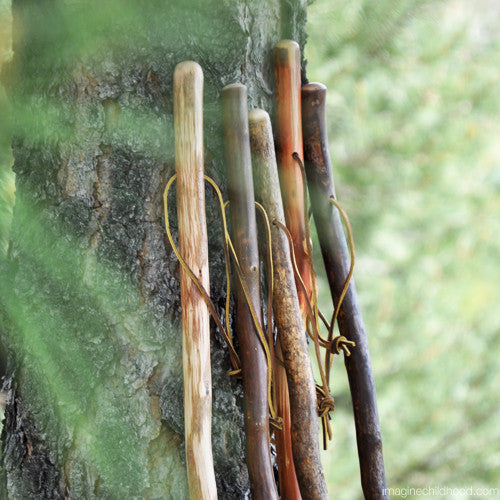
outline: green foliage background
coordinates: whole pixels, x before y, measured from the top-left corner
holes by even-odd
[[[357,248],[358,262],[355,276],[369,335],[383,435],[388,485],[392,487],[483,486],[500,487],[500,404],[498,394],[500,383],[500,314],[499,310],[500,198],[500,100],[498,95],[500,71],[500,5],[493,0],[467,1],[316,0],[309,9],[309,37],[306,51],[309,79],[324,82],[329,88],[327,117],[337,194],[350,216]],[[331,489],[340,500],[359,497],[354,435],[347,384],[340,364],[334,379],[337,409],[334,419],[336,439],[325,457]]]
[[[8,105],[4,89],[0,81],[0,254],[5,255],[7,248],[8,234],[12,212],[12,208],[14,201],[14,177],[11,172],[11,168],[12,158],[10,150],[10,119]],[[11,25],[10,0],[0,0],[0,70],[3,63],[11,57]]]
[[[388,483],[390,487],[477,486],[500,487],[500,405],[499,401],[500,291],[498,266],[500,223],[500,142],[500,100],[498,96],[500,57],[500,5],[494,0],[398,0],[316,0],[309,9],[308,78],[328,85],[328,119],[337,194],[350,215],[359,257],[355,276],[369,334],[382,424]],[[334,392],[337,404],[334,420],[335,438],[324,458],[331,493],[338,499],[358,498],[360,492],[355,440],[348,389],[341,361],[334,370]],[[0,86],[0,253],[5,256],[14,194],[7,101]],[[9,0],[0,0],[0,61],[9,57]],[[323,308],[328,310],[328,291],[323,281]]]

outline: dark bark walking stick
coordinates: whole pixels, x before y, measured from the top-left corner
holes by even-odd
[[[274,286],[273,309],[283,354],[283,360],[286,370],[290,397],[292,444],[294,462],[301,494],[304,499],[327,499],[328,494],[320,458],[318,439],[318,418],[315,385],[293,272],[288,241],[280,225],[285,225],[270,118],[264,110],[253,110],[250,114],[250,134],[252,153],[252,160],[257,199],[263,206],[273,223],[271,231],[274,269],[267,272],[274,272]]]
[[[313,213],[333,301],[337,306],[349,269],[349,253],[338,210],[332,205],[331,197],[335,197],[334,185],[330,161],[325,119],[325,107],[326,87],[318,83],[312,83],[302,87],[302,108],[305,166]],[[377,410],[374,384],[365,329],[358,303],[354,282],[351,281],[341,305],[338,318],[340,334],[356,344],[350,356],[344,358],[348,376],[353,405],[362,485],[365,499],[382,499],[387,498],[381,436]]]
[[[242,283],[235,279],[236,319],[236,328],[240,346],[245,409],[246,455],[253,499],[278,499],[270,455],[269,428],[269,399],[268,362],[262,341],[259,337],[254,321],[256,319],[262,324],[258,246],[248,126],[247,89],[241,83],[225,86],[222,92],[225,138],[225,151],[231,218],[231,231],[234,248],[241,272]],[[253,319],[246,299],[249,299],[258,318]]]
[[[205,289],[209,291],[208,249],[205,213],[205,198],[203,154],[203,118],[202,113],[203,91],[203,74],[200,66],[192,60],[177,64],[174,75],[174,107],[175,155],[177,178],[177,203],[180,252],[186,264],[194,273]],[[210,358],[210,343],[209,310],[200,292],[185,270],[181,269],[181,293],[183,340],[183,366],[185,417],[185,447],[190,495],[192,499],[217,499],[211,444],[211,420],[212,392]]]

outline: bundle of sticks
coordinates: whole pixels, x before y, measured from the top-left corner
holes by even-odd
[[[248,110],[246,86],[238,83],[226,86],[222,91],[225,150],[231,230],[229,235],[225,222],[225,205],[219,193],[224,224],[226,265],[234,268],[232,279],[236,309],[234,324],[239,343],[239,355],[234,348],[231,336],[218,317],[209,296],[208,248],[205,215],[205,180],[203,154],[203,74],[199,65],[191,61],[180,63],[174,73],[174,112],[179,250],[175,248],[168,226],[168,185],[165,191],[165,216],[168,236],[181,263],[181,303],[182,307],[186,458],[190,493],[192,499],[212,499],[217,497],[211,442],[210,313],[214,318],[228,344],[235,374],[241,374],[243,386],[247,463],[253,499],[327,499],[328,493],[320,456],[318,415],[322,420],[324,436],[330,435],[329,413],[335,406],[328,387],[332,357],[343,350],[353,404],[363,491],[366,498],[385,498],[385,478],[379,425],[366,335],[352,278],[354,251],[350,234],[347,243],[342,222],[346,215],[337,203],[329,157],[325,118],[325,87],[317,83],[301,86],[299,45],[287,39],[277,44],[273,51],[275,90],[274,131],[268,113],[261,109]],[[332,321],[324,320],[328,331],[326,337],[320,334],[316,279],[312,258],[307,201],[308,190],[334,306]],[[308,335],[316,353],[321,381],[315,384],[308,343]],[[260,255],[265,255],[266,287],[261,286]],[[275,448],[279,480],[276,486],[271,450]],[[265,288],[268,296],[267,318],[264,322],[262,307]],[[257,214],[264,220],[258,232]],[[332,336],[338,319],[339,336]],[[320,355],[320,347],[325,349],[324,360]]]

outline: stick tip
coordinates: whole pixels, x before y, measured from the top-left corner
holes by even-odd
[[[285,39],[280,41],[274,46],[274,50],[300,51],[300,49],[299,45],[296,41],[288,39]]]
[[[302,111],[306,114],[302,116],[306,116],[308,112],[307,110],[317,108],[319,109],[324,108],[326,100],[326,86],[320,83],[314,82],[303,86],[301,91],[302,103]]]
[[[275,45],[273,51],[273,56],[275,63],[280,64],[289,64],[293,61],[300,61],[300,48],[298,43],[292,40],[282,40]]]
[[[247,88],[244,84],[238,83],[234,83],[225,86],[222,90],[222,97],[223,101],[233,101],[237,102],[240,101],[246,103],[247,99]]]
[[[244,84],[240,83],[236,82],[238,83],[233,83],[225,86],[222,90],[222,92],[238,92],[245,91],[248,89],[247,88]]]
[[[254,108],[256,109],[252,109],[249,113],[249,122],[258,124],[256,123],[270,122],[270,118],[268,113],[264,110],[260,108]]]
[[[198,63],[194,61],[183,61],[176,66],[174,72],[174,93],[183,92],[191,92],[195,95],[201,96],[203,92],[203,71]]]
[[[324,84],[317,82],[310,82],[302,87],[302,93],[304,94],[315,93],[322,92],[320,93],[326,92],[327,88]]]
[[[182,61],[175,67],[174,74],[174,78],[187,77],[191,76],[194,78],[203,78],[203,71],[200,65],[195,61]]]

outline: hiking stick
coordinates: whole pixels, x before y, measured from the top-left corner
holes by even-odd
[[[281,346],[281,342],[278,335],[275,347],[275,359],[273,361],[273,368],[276,397],[277,414],[282,418],[282,430],[275,430],[276,457],[278,466],[280,492],[281,498],[288,500],[301,500],[300,490],[296,474],[293,457],[291,430],[291,419],[289,393],[286,370],[284,364],[282,364],[283,356],[283,352]]]
[[[337,306],[349,269],[350,257],[338,210],[331,204],[331,197],[335,197],[335,192],[330,161],[325,119],[325,107],[326,87],[318,83],[311,83],[302,87],[302,106],[305,167],[315,223],[333,301]],[[357,298],[354,282],[351,280],[349,287],[343,299],[338,317],[340,334],[356,344],[349,357],[344,356],[350,387],[354,413],[362,485],[365,499],[378,499],[387,498],[381,436],[378,417],[375,392],[366,334]]]
[[[283,361],[286,369],[290,399],[292,444],[294,463],[301,494],[304,499],[327,499],[328,494],[320,458],[318,439],[318,420],[316,390],[294,278],[288,241],[279,224],[284,224],[284,218],[270,119],[265,111],[257,109],[250,112],[250,138],[257,199],[263,206],[272,222],[272,239],[273,269],[267,272],[274,272],[274,286],[273,309],[283,355]]]
[[[269,405],[268,363],[263,345],[253,320],[257,319],[262,326],[262,318],[260,298],[260,280],[256,222],[248,127],[247,92],[246,86],[239,84],[225,86],[222,92],[225,138],[225,151],[231,219],[231,230],[235,253],[240,267],[243,284],[235,278],[236,322],[236,329],[240,345],[245,410],[246,455],[253,499],[278,499],[270,455],[269,428]],[[252,318],[247,299],[251,302],[257,318]]]
[[[308,297],[311,298],[313,277],[307,252],[305,220],[304,182],[300,168],[292,154],[297,153],[301,160],[303,156],[303,151],[301,121],[301,103],[300,48],[296,42],[289,40],[283,40],[274,46],[273,57],[275,88],[275,108],[274,127],[277,159],[283,204],[286,223],[293,240],[295,257],[298,269],[304,283]],[[306,300],[304,290],[297,285],[299,301],[303,319],[307,316]]]
[[[301,496],[296,474],[293,457],[291,434],[291,423],[289,393],[285,367],[282,362],[283,356],[280,339],[278,334],[275,349],[275,356],[273,360],[274,387],[276,395],[277,414],[282,418],[282,430],[275,430],[275,442],[279,476],[280,494],[283,499],[290,500],[300,500]],[[264,206],[261,194],[260,170],[257,170],[257,163],[259,155],[259,150],[265,145],[261,142],[268,137],[263,134],[259,111],[254,109],[249,115],[250,138],[256,198]],[[277,177],[277,170],[272,137],[268,141],[272,148],[267,157],[272,157],[271,165],[276,170],[275,174]],[[284,224],[283,208],[280,202],[281,219]],[[282,201],[278,182],[277,192],[279,201]],[[273,272],[266,268],[266,273]],[[275,310],[279,305],[277,299]],[[295,285],[292,280],[292,289]]]
[[[202,112],[203,90],[203,75],[201,67],[196,62],[186,61],[177,65],[174,74],[174,106],[175,160],[177,175],[177,204],[180,252],[189,268],[193,271],[205,289],[209,291],[208,249],[205,213],[205,198],[203,154],[203,119]],[[183,340],[183,360],[186,458],[190,495],[192,499],[217,499],[211,444],[211,417],[212,395],[211,379],[209,310],[201,294],[185,270],[181,268],[181,297]]]

